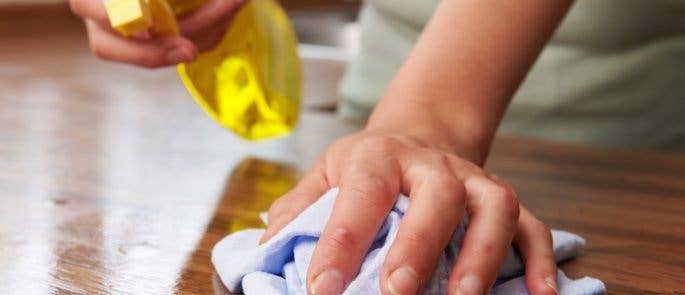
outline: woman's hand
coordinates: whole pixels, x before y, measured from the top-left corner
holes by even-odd
[[[484,294],[494,282],[512,240],[519,249],[525,261],[528,287],[533,294],[556,294],[556,268],[552,251],[550,230],[520,205],[514,192],[509,185],[467,160],[438,145],[396,131],[368,129],[342,139],[333,144],[295,188],[274,203],[269,211],[269,226],[261,241],[267,241],[308,206],[330,188],[341,187],[333,211],[314,252],[307,277],[308,290],[313,294],[340,294],[355,276],[374,238],[395,202],[400,192],[410,196],[410,205],[382,269],[380,287],[384,294],[417,294],[432,275],[435,265],[465,212],[469,212],[470,220],[461,251],[453,270],[448,287],[450,294]]]
[[[493,1],[441,1],[411,52],[377,104],[365,130],[334,143],[295,188],[272,206],[269,213],[269,227],[262,240],[268,239],[331,187],[341,187],[333,211],[313,254],[306,280],[309,291],[317,295],[339,294],[355,276],[373,239],[400,192],[410,196],[410,204],[381,270],[380,288],[384,294],[416,294],[430,278],[437,260],[465,212],[469,213],[469,225],[447,287],[450,294],[485,294],[494,282],[509,246],[513,242],[520,252],[525,263],[527,287],[534,294],[556,294],[556,271],[550,231],[526,209],[519,205],[516,195],[509,185],[484,171],[481,167],[508,103],[533,62],[567,11],[572,1],[523,0],[516,3]]]
[[[213,48],[223,36],[232,19],[233,15],[241,6],[245,0],[212,0],[202,7],[179,20],[179,25],[182,36],[151,36],[146,31],[131,38],[123,37],[110,26],[103,0],[70,0],[70,5],[74,13],[83,18],[85,22],[91,49],[96,56],[103,59],[131,64],[149,68],[155,68],[193,61],[198,53]]]

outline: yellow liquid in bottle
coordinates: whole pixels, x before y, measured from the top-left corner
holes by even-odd
[[[249,0],[237,14],[223,39],[213,50],[203,53],[192,63],[179,65],[178,70],[182,80],[195,99],[209,115],[222,125],[244,139],[257,140],[286,135],[295,127],[299,114],[302,85],[300,62],[297,53],[297,39],[287,16],[281,7],[273,0]]]

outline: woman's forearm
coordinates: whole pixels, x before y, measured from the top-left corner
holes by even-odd
[[[405,63],[389,86],[369,121],[368,128],[393,129],[403,130],[423,140],[448,148],[477,163],[483,162],[489,150],[490,144],[503,114],[512,96],[570,6],[572,0],[532,0],[510,1],[488,0],[443,0],[438,7]]]

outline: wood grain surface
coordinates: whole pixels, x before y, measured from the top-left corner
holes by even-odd
[[[26,31],[0,19],[0,211],[0,294],[226,294],[210,263],[211,247],[231,230],[261,225],[255,215],[268,207],[269,202],[292,186],[301,174],[332,139],[360,128],[329,113],[306,112],[297,131],[289,139],[248,145],[213,123],[191,100],[171,69],[149,71],[97,61],[89,53],[80,24],[68,20],[32,19]],[[571,277],[590,275],[606,281],[610,294],[685,294],[685,156],[621,150],[502,137],[497,140],[487,167],[514,184],[523,203],[552,227],[572,231],[584,236],[588,243],[580,257],[561,266]]]

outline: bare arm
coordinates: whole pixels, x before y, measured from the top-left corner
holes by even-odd
[[[443,0],[405,64],[387,90],[365,130],[342,139],[333,144],[297,186],[272,206],[269,213],[269,228],[263,238],[265,242],[330,187],[341,187],[333,211],[317,244],[307,273],[307,285],[312,294],[340,294],[354,277],[375,236],[400,192],[410,196],[410,205],[384,262],[379,286],[383,294],[417,294],[430,278],[438,260],[464,213],[469,213],[469,222],[460,253],[452,270],[446,293],[453,295],[487,294],[513,241],[525,262],[527,287],[533,295],[557,295],[556,273],[550,230],[519,203],[516,194],[508,184],[480,167],[487,155],[493,135],[512,95],[570,5],[570,0]]]
[[[535,60],[571,5],[571,0],[534,0],[512,1],[486,0],[444,0],[440,4],[409,57],[393,81],[369,121],[369,128],[394,128],[418,133],[418,138],[436,138],[442,144],[477,163],[482,163],[487,154],[492,139],[509,101]]]

